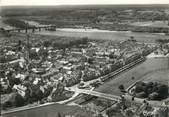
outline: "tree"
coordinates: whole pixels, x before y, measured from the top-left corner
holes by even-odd
[[[44,94],[43,93],[40,89],[41,88],[38,88],[35,93],[36,95],[37,100],[39,100],[39,101],[43,99]]]
[[[38,53],[35,51],[31,50],[29,54],[30,59],[39,59]]]
[[[41,48],[38,53],[39,56],[43,58],[41,59],[44,60],[46,59],[48,55],[48,51],[45,49]]]
[[[57,117],[63,117],[60,112],[58,112]]]
[[[9,101],[5,102],[3,105],[2,103],[2,107],[5,111],[6,108],[12,107],[12,102]]]
[[[168,97],[168,86],[166,85],[155,82],[150,82],[146,83],[142,82],[138,82],[137,84],[136,82],[135,91],[134,89],[135,93],[133,94],[136,94],[136,97],[144,98],[148,98],[147,97],[152,100],[159,100],[164,99]]]
[[[31,26],[27,23],[26,23],[23,21],[17,19],[11,18],[9,18],[3,21],[5,24],[9,24],[11,26],[19,28],[30,28],[34,26]]]
[[[44,47],[48,47],[53,44],[52,43],[52,42],[47,40],[43,42]]]
[[[82,44],[87,44],[88,40],[88,37],[83,37],[81,43]]]
[[[134,78],[136,77],[131,77],[132,80],[136,79]]]
[[[93,64],[94,58],[90,58],[92,57],[88,58],[87,60],[89,64]]]
[[[141,82],[137,82],[135,86],[135,93],[139,93],[143,91],[144,91],[146,85],[144,84],[146,83]]]
[[[104,116],[100,113],[99,112],[98,117],[102,117]]]
[[[24,106],[25,102],[23,97],[18,93],[17,93],[15,97],[15,106],[17,107]]]
[[[166,85],[159,85],[158,88],[157,93],[159,93],[159,98],[162,99],[166,98],[168,95],[168,86]]]
[[[125,85],[119,85],[119,87],[118,88],[122,91],[125,89],[124,86]]]
[[[19,40],[17,46],[18,51],[21,51],[22,49],[22,45],[20,44],[22,44],[21,40]]]
[[[147,96],[147,95],[143,90],[142,92],[136,93],[136,97],[141,98],[146,98]]]

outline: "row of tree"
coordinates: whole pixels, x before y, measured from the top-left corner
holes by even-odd
[[[24,22],[24,21],[12,18],[7,18],[9,19],[6,19],[3,21],[4,23],[14,27],[21,28],[25,28],[23,29],[27,28],[31,28],[34,26],[29,25],[29,24]]]
[[[168,97],[168,86],[164,84],[162,84],[155,82],[150,82],[146,83],[142,82],[140,82],[136,83],[136,84],[133,94],[134,95],[137,97],[142,98],[148,98],[152,100],[160,100],[164,99]]]
[[[44,42],[44,46],[52,45],[54,48],[62,49],[69,48],[73,46],[79,46],[81,44],[87,44],[88,43],[88,39],[89,38],[85,37],[80,39],[68,40],[69,39],[61,40],[63,39],[55,41],[52,43],[46,41]]]
[[[169,39],[157,39],[156,42],[163,44],[165,43],[169,43]]]

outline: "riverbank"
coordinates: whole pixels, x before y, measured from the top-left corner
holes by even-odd
[[[111,33],[116,32],[129,33],[132,31],[114,31],[108,30],[104,30],[93,28],[56,28],[56,31],[61,31],[74,32],[113,32]]]

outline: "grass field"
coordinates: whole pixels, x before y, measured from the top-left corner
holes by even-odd
[[[119,89],[118,90],[119,85],[123,84],[125,88],[127,88],[134,83],[139,80],[152,81],[158,81],[162,82],[169,81],[168,72],[169,74],[169,60],[166,58],[160,59],[156,59],[152,58],[145,61],[145,62],[133,68],[126,72],[121,74],[114,79],[106,82],[98,88],[94,90],[104,93],[106,93],[116,95],[121,95],[121,93]],[[135,79],[131,79],[134,75]],[[157,73],[162,72],[159,74]]]
[[[2,117],[59,117],[58,114],[58,113],[68,115],[76,115],[76,117],[81,116],[86,117],[84,116],[91,117],[92,117],[92,112],[84,110],[85,109],[80,108],[77,106],[67,106],[55,103],[54,104],[46,105],[31,109],[28,109],[16,112],[12,112],[7,114],[2,114]]]
[[[128,39],[132,36],[134,36],[135,39],[140,42],[155,42],[156,39],[169,39],[169,36],[162,35],[158,34],[144,33],[128,32],[81,32],[65,31],[55,31],[51,32],[47,31],[44,31],[40,32],[36,32],[37,34],[46,35],[55,35],[59,36],[76,37],[88,37],[89,39],[110,40],[116,41],[120,41]]]
[[[161,70],[153,72],[144,76],[143,79],[146,79],[143,81],[148,82],[152,81],[156,82],[160,82],[160,83],[168,85],[169,83],[169,68],[168,70],[164,70],[160,71]]]

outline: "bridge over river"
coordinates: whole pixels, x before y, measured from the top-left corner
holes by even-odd
[[[26,28],[20,28],[6,29],[2,29],[8,32],[21,32],[26,33],[31,32],[32,33],[36,31],[36,32],[39,31],[39,32],[45,30],[51,30],[51,31],[56,29],[56,26],[54,25],[46,25],[42,26],[34,26]]]

